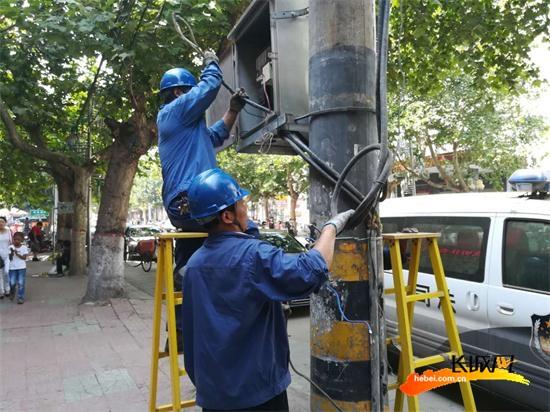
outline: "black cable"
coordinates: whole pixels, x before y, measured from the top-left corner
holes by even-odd
[[[335,408],[335,409],[340,412],[344,412],[343,411],[335,402],[319,385],[314,382],[308,377],[297,370],[294,366],[289,355],[289,363],[293,371],[299,376],[306,380],[312,385],[323,395],[324,395]]]
[[[332,176],[331,182],[335,184],[338,179],[340,174],[328,165],[323,161],[304,143],[298,138],[297,134],[293,133],[288,133],[288,138],[292,140],[296,145],[300,147],[302,153],[307,153],[311,157],[314,162],[316,162],[319,167],[323,168],[325,172]],[[362,198],[363,198],[363,194],[348,181],[344,181],[344,187],[347,193],[351,193],[356,198],[355,204],[359,204]]]
[[[344,182],[346,177],[351,169],[355,164],[361,158],[372,151],[376,150],[380,150],[380,144],[372,144],[360,150],[346,165],[342,171],[338,180],[335,186],[333,193],[331,197],[331,212],[334,217],[338,212],[337,208],[338,198]]]
[[[307,376],[296,369],[290,357],[290,351],[288,359],[290,367],[297,375],[301,377],[307,381],[317,389],[321,394],[325,396],[338,412],[344,412],[336,403],[318,384],[314,382]],[[290,309],[284,311],[285,321],[285,325],[288,331],[288,318],[290,314]]]
[[[389,24],[390,2],[386,0],[380,0],[379,7],[380,23],[378,35],[380,46],[378,57],[377,74],[377,101],[378,113],[377,111],[378,123],[379,141],[381,145],[381,158],[379,164],[379,175],[383,170],[382,166],[386,161],[387,156],[389,156],[387,122],[388,122],[387,99],[387,70],[388,48]]]
[[[327,180],[336,185],[337,179],[321,166],[321,163],[317,162],[298,146],[293,140],[288,138],[288,136],[282,136],[285,140],[294,151],[299,155],[311,166]],[[359,204],[361,202],[361,198],[356,196],[345,188],[346,193],[355,204]]]

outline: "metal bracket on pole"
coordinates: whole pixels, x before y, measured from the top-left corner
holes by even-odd
[[[295,10],[280,11],[271,14],[271,18],[275,20],[280,19],[286,19],[298,17],[303,16],[309,14],[309,7],[306,7],[306,8]]]

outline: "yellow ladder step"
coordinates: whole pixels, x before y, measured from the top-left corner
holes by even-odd
[[[395,288],[387,288],[389,289],[384,289],[384,294],[387,295],[395,294],[396,292]],[[411,293],[414,291],[411,288],[407,287],[405,289],[407,293]]]
[[[414,363],[414,369],[419,368],[439,363],[446,361],[450,361],[452,356],[457,356],[456,352],[451,351],[442,354],[434,355],[422,358],[415,358]]]
[[[196,405],[196,401],[194,400],[185,400],[180,402],[180,408],[186,408],[191,407]],[[165,404],[167,405],[163,405],[156,407],[155,411],[162,412],[168,411],[172,411],[174,409],[173,408],[172,404]]]
[[[177,305],[182,304],[183,300],[182,296],[182,292],[174,292],[174,304]],[[162,298],[165,302],[166,300],[166,293],[162,293]]]
[[[433,298],[439,298],[444,296],[444,292],[440,291],[434,291],[436,292],[424,293],[409,295],[408,294],[405,298],[406,302],[411,302],[430,299]]]
[[[392,336],[394,337],[386,338],[386,345],[389,345],[393,343],[395,345],[399,344],[400,342],[400,336]]]
[[[400,384],[399,382],[396,382],[388,385],[388,390],[395,390],[399,388]]]

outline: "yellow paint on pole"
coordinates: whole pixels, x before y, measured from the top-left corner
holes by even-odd
[[[333,280],[348,281],[365,281],[369,279],[368,272],[368,266],[367,243],[358,239],[345,239],[337,242],[333,260],[333,264],[331,268],[331,277]]]
[[[358,323],[351,323],[338,321],[333,323],[333,328],[324,333],[313,332],[311,350],[313,356],[322,357],[334,358],[340,361],[362,361],[370,359],[370,350],[368,329],[366,324]]]

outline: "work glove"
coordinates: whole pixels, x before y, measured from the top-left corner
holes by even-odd
[[[215,62],[217,65],[219,62],[219,60],[216,54],[212,51],[207,50],[207,51],[204,52],[203,57],[203,63],[205,67],[209,65],[210,63]]]
[[[230,101],[230,110],[236,113],[239,113],[243,108],[245,104],[245,100],[244,99],[248,97],[244,89],[240,88],[231,96]]]
[[[336,234],[338,234],[342,231],[353,214],[354,214],[355,210],[351,209],[344,212],[340,213],[333,217],[323,225],[323,228],[328,225],[332,225],[334,226],[336,230]]]

